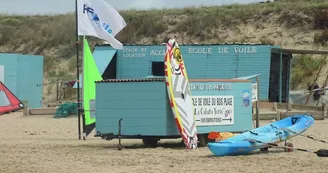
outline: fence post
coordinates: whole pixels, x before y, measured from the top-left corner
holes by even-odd
[[[256,128],[260,127],[259,126],[259,78],[257,75],[256,79],[257,87],[257,93],[255,94],[257,94],[256,109]]]
[[[56,101],[58,101],[59,97],[59,85],[58,87],[59,83],[59,80],[57,76],[56,83]]]

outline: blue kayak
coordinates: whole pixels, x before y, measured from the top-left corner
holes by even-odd
[[[269,124],[240,134],[224,140],[217,142],[212,142],[208,143],[208,147],[211,152],[216,156],[239,155],[247,154],[255,150],[268,147],[268,143],[276,143],[284,141],[297,135],[305,131],[314,123],[314,119],[311,115],[297,114]]]

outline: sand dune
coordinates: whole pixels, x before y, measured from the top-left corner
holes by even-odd
[[[156,148],[144,148],[142,144],[141,140],[123,140],[124,149],[120,151],[117,150],[118,140],[108,141],[93,137],[93,134],[84,141],[77,139],[77,120],[75,117],[62,119],[55,119],[50,116],[22,116],[22,113],[18,113],[9,114],[0,116],[0,172],[5,173],[31,172],[44,173],[80,173],[84,172],[111,173],[137,173],[150,172],[154,173],[163,172],[172,172],[176,173],[185,172],[206,172],[210,173],[227,172],[231,173],[242,172],[250,173],[265,172],[273,172],[286,173],[295,172],[318,173],[328,172],[328,158],[319,158],[315,154],[296,151],[289,153],[284,152],[280,150],[271,149],[269,153],[264,153],[256,152],[252,155],[232,157],[213,157],[209,150],[205,147],[192,151],[186,149],[179,143],[180,139],[174,140],[164,140],[160,142],[160,146]],[[296,137],[291,140],[295,146],[304,148],[317,150],[321,148],[328,148],[328,145],[321,143],[302,137]],[[328,120],[318,121],[305,133],[310,134],[322,139],[328,139],[328,134],[327,132]],[[267,122],[261,122],[262,125]]]

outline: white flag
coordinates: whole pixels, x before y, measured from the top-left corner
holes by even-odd
[[[78,35],[89,36],[93,36],[107,41],[113,48],[118,49],[123,49],[122,43],[118,41],[115,37],[126,25],[125,21],[122,17],[111,5],[106,2],[102,0],[78,0],[77,6],[78,10],[77,9],[78,17]]]

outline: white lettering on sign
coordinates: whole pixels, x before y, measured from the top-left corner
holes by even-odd
[[[223,53],[228,53],[229,51],[228,52],[228,47],[219,47],[218,49],[218,53],[222,54]]]
[[[254,102],[258,101],[257,95],[258,93],[257,94],[258,90],[257,87],[257,83],[253,83],[252,86],[252,102]]]
[[[137,48],[125,47],[123,50],[123,52],[138,52],[138,49]]]
[[[190,89],[191,91],[196,90],[231,90],[231,84],[190,84]]]
[[[129,57],[127,58],[134,57],[144,57],[147,55],[144,53],[123,53],[123,56],[124,58]]]
[[[164,56],[165,54],[165,50],[151,50],[150,55],[153,56],[157,56],[161,55]]]
[[[225,47],[221,46],[215,47],[206,47],[190,46],[187,48],[183,48],[181,47],[182,54],[186,53],[191,54],[226,54],[232,52],[232,53],[243,54],[247,54],[256,53],[257,51],[257,47],[251,46],[230,46]],[[153,48],[139,46],[135,47],[131,47],[127,46],[123,48],[123,57],[144,57],[148,55],[151,56],[164,56],[166,51],[165,47],[161,48],[151,49]]]
[[[140,49],[136,48],[130,47],[127,47],[123,48],[123,56],[124,58],[139,57],[145,57],[146,55],[147,48],[138,48]]]
[[[140,51],[143,52],[147,52],[147,48],[141,48]]]
[[[234,123],[234,97],[232,96],[192,96],[193,106],[194,110],[194,114],[196,118],[196,125],[199,126],[203,126],[224,125],[233,125]]]
[[[188,53],[191,54],[211,54],[212,52],[212,48],[188,48]]]
[[[257,52],[256,47],[236,47],[234,48],[235,52],[236,53],[256,53]]]

